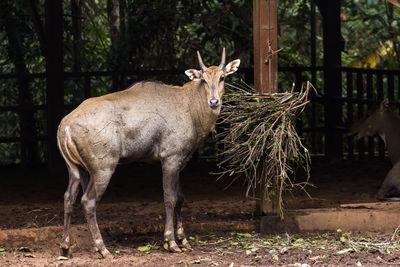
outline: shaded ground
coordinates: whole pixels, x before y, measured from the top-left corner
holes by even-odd
[[[265,240],[277,237],[259,236],[250,232],[253,242],[263,243],[254,252],[245,247],[231,243],[240,243],[241,236],[227,232],[219,232],[218,228],[209,233],[202,231],[188,233],[195,250],[178,255],[165,252],[161,245],[162,232],[140,234],[133,232],[112,233],[102,231],[109,250],[120,251],[112,261],[98,260],[98,255],[91,251],[90,241],[77,247],[73,259],[65,261],[57,261],[60,236],[50,236],[47,242],[14,242],[0,241],[0,249],[6,249],[0,255],[0,265],[67,266],[105,266],[109,265],[134,266],[186,266],[190,265],[209,266],[229,266],[232,262],[236,266],[248,265],[265,266],[281,266],[298,263],[302,264],[331,266],[354,265],[359,261],[362,266],[378,266],[383,264],[399,264],[399,258],[394,250],[394,254],[363,252],[336,254],[340,247],[323,248],[316,246],[292,247],[286,251],[276,254],[270,251],[278,249]],[[51,176],[43,169],[29,170],[3,169],[1,174],[0,195],[0,230],[13,229],[32,229],[41,227],[62,225],[63,213],[63,195],[67,182],[65,174]],[[161,185],[161,172],[158,167],[137,165],[133,167],[121,167],[114,176],[98,209],[98,220],[100,225],[120,225],[127,228],[131,225],[156,223],[163,224],[164,218]],[[296,192],[288,196],[286,205],[288,209],[323,207],[336,207],[344,203],[359,203],[374,202],[374,196],[383,178],[390,167],[389,163],[366,162],[353,164],[341,163],[330,165],[314,164],[311,182],[317,187],[307,189],[313,199],[302,193]],[[210,168],[206,166],[194,166],[183,173],[182,182],[186,200],[183,210],[184,223],[188,225],[195,223],[206,223],[210,224],[231,221],[240,222],[257,221],[253,214],[255,207],[255,200],[244,198],[244,189],[239,182],[224,191],[229,180],[215,181],[215,177],[207,174]],[[73,224],[85,224],[80,203],[77,203],[74,215],[72,220]],[[142,252],[136,248],[151,246],[150,253]],[[389,236],[373,235],[381,241],[387,240]],[[309,235],[303,238],[313,238]],[[29,253],[35,257],[31,259]],[[21,250],[20,247],[29,247]]]

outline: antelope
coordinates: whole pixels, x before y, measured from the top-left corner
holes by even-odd
[[[200,54],[197,50],[197,57],[201,70],[189,69],[184,72],[192,80],[180,87],[149,81],[138,82],[125,90],[85,100],[74,110],[63,118],[59,126],[57,136],[58,146],[67,166],[70,181],[64,196],[64,227],[62,241],[60,246],[62,254],[67,256],[71,255],[69,230],[73,205],[76,200],[80,185],[83,191],[81,199],[86,219],[97,251],[105,258],[113,257],[104,244],[97,222],[96,208],[118,164],[133,162],[160,162],[162,166],[163,194],[166,216],[164,234],[164,238],[170,252],[181,252],[181,248],[192,249],[184,234],[181,211],[184,198],[180,183],[180,173],[200,143],[214,127],[221,108],[224,91],[224,81],[227,76],[237,71],[241,59],[236,59],[225,65],[225,49],[224,47],[220,66],[205,67]]]
[[[388,99],[384,99],[380,104],[380,107],[376,110],[367,118],[365,118],[353,124],[349,133],[349,135],[357,134],[357,138],[368,137],[378,134],[384,142],[388,153],[388,156],[391,161],[393,166],[386,176],[380,188],[377,193],[376,197],[378,200],[382,200],[387,197],[398,196],[400,193],[400,117],[393,112],[389,107],[389,103]]]

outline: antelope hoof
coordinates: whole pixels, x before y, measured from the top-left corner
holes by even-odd
[[[106,249],[105,248],[101,250],[100,253],[104,259],[113,259],[113,255]]]
[[[67,244],[64,244],[60,245],[60,248],[61,256],[68,257],[68,258],[72,257],[72,255],[71,251],[70,246],[66,245]]]
[[[186,238],[185,237],[182,241],[181,239],[181,246],[186,249],[188,250],[192,250],[192,248],[190,244]]]
[[[61,256],[68,257],[66,258],[71,258],[72,256],[71,252],[69,248],[64,248],[62,247],[60,248],[61,252]]]
[[[182,252],[181,250],[175,241],[169,241],[168,244],[168,248],[170,252],[176,253],[180,253]]]

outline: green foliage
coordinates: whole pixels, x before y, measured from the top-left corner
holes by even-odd
[[[398,26],[399,21],[400,9],[395,7],[386,1],[374,0],[365,1],[357,0],[351,1],[343,1],[342,14],[342,34],[346,42],[346,47],[342,56],[343,64],[359,67],[373,67],[384,68],[398,68],[400,60],[399,47],[400,28]],[[377,60],[372,58],[376,54]]]

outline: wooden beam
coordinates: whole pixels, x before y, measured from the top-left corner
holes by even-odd
[[[277,33],[277,0],[253,0],[253,21],[254,55],[254,85],[257,92],[262,93],[274,93],[278,91],[278,75],[277,52],[278,37]],[[277,185],[273,185],[273,190],[275,190],[275,194],[270,194],[265,187],[266,181],[266,177],[262,177],[257,191],[258,199],[256,205],[257,213],[261,215],[265,215],[267,214],[275,216],[280,213],[279,204],[278,190]]]
[[[272,93],[277,92],[278,87],[277,54],[278,34],[277,29],[277,0],[253,0],[253,19],[254,63],[254,85],[256,90],[261,93]]]
[[[46,59],[46,93],[47,115],[47,130],[49,139],[48,146],[48,167],[53,170],[60,166],[62,161],[57,145],[56,136],[58,125],[63,116],[64,108],[64,93],[63,66],[62,29],[63,19],[62,0],[47,0],[45,6],[45,24],[47,48]]]

